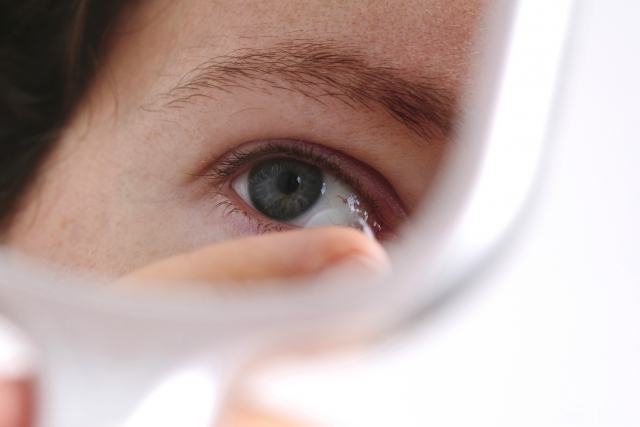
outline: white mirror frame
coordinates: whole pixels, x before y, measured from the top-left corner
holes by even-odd
[[[547,136],[552,119],[562,65],[574,9],[574,0],[519,0],[516,6],[513,31],[507,51],[503,77],[499,89],[495,112],[490,127],[487,146],[479,167],[478,176],[467,205],[452,235],[438,286],[444,291],[471,274],[488,258],[511,228],[516,224],[533,192],[541,170]]]
[[[45,356],[42,386],[45,412],[39,423],[44,427],[81,427],[88,422],[107,423],[117,422],[136,405],[149,386],[156,383],[173,368],[206,356],[203,370],[210,370],[211,394],[220,396],[224,382],[221,378],[228,354],[254,351],[254,347],[272,345],[293,337],[320,336],[328,331],[368,329],[375,331],[394,326],[414,311],[422,309],[457,287],[461,280],[483,263],[516,220],[533,188],[539,168],[572,7],[572,0],[520,0],[516,5],[513,31],[505,57],[501,49],[496,57],[506,60],[487,69],[487,92],[494,94],[496,81],[499,87],[497,102],[482,100],[482,105],[493,111],[481,111],[465,137],[478,139],[470,148],[462,147],[463,155],[454,160],[435,196],[434,209],[427,209],[410,244],[414,255],[406,257],[407,273],[395,275],[392,283],[356,284],[352,287],[312,286],[285,292],[270,292],[200,301],[196,304],[183,304],[179,301],[108,300],[83,288],[38,277],[37,273],[20,274],[18,270],[1,270],[0,297],[8,313],[35,338]],[[204,402],[202,421],[215,416],[217,408],[214,402]],[[166,348],[168,339],[180,338],[182,347],[170,352],[153,350]],[[130,421],[130,427],[147,425],[145,421]],[[79,405],[90,410],[85,416],[77,413]],[[495,79],[497,70],[501,70],[502,80]],[[138,359],[120,357],[127,352]],[[92,394],[87,394],[87,386],[93,387]],[[139,362],[153,359],[155,364]],[[194,420],[193,427],[204,423]],[[137,420],[145,418],[139,412]],[[419,242],[429,235],[426,243]]]

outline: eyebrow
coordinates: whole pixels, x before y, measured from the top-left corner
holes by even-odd
[[[373,111],[377,107],[382,107],[391,117],[422,137],[428,139],[435,138],[439,133],[449,137],[453,131],[457,110],[455,99],[451,91],[445,88],[442,80],[435,77],[410,75],[400,69],[384,65],[371,65],[367,57],[359,51],[331,43],[311,41],[282,42],[265,48],[248,48],[236,50],[230,54],[209,59],[185,75],[178,84],[167,95],[169,99],[164,106],[177,108],[193,102],[194,97],[215,98],[208,92],[215,90],[230,92],[237,88],[251,89],[271,93],[270,89],[282,89],[297,92],[321,102],[327,97],[338,99],[352,108],[363,107]]]

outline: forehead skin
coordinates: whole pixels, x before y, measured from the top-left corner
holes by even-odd
[[[90,269],[109,275],[120,275],[163,257],[238,236],[237,226],[212,213],[211,196],[193,190],[186,178],[200,172],[213,148],[203,148],[217,144],[220,155],[237,143],[258,139],[294,137],[318,142],[348,140],[352,146],[348,154],[370,165],[387,178],[409,207],[419,203],[444,151],[445,141],[426,143],[393,120],[371,113],[339,110],[340,102],[312,105],[297,93],[235,91],[231,94],[208,94],[210,105],[196,100],[182,111],[156,111],[159,97],[172,91],[189,72],[209,59],[244,49],[265,49],[282,42],[329,42],[334,46],[345,46],[367,57],[373,65],[382,65],[410,75],[423,75],[436,79],[441,87],[456,96],[464,91],[476,55],[478,35],[486,0],[334,0],[146,0],[129,4],[115,28],[109,47],[109,53],[86,99],[80,104],[52,156],[48,160],[5,241],[28,253],[65,265]],[[384,143],[366,146],[379,137]],[[394,150],[391,156],[383,150]]]
[[[192,1],[160,0],[143,3],[142,8],[126,15],[118,33],[123,35],[112,56],[112,60],[121,62],[120,68],[125,72],[124,57],[136,56],[139,60],[128,63],[137,71],[139,79],[129,79],[133,88],[149,82],[138,66],[147,64],[152,72],[177,71],[174,64],[181,64],[183,71],[200,64],[209,50],[211,54],[225,53],[248,47],[265,47],[283,40],[310,40],[324,39],[354,47],[370,58],[412,73],[419,73],[426,67],[429,73],[441,77],[448,88],[455,91],[462,89],[478,45],[478,24],[485,8],[485,0],[396,0],[392,1],[370,0],[286,0]],[[129,35],[136,32],[134,41]]]

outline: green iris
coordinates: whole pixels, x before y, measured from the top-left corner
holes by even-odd
[[[321,196],[324,181],[322,171],[316,166],[300,161],[288,158],[272,158],[257,164],[251,169],[248,180],[248,190],[252,203],[259,212],[271,218],[281,221],[290,220],[302,214],[314,204]]]

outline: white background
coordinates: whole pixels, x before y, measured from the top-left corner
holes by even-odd
[[[368,355],[288,365],[258,377],[254,385],[266,405],[335,427],[456,425],[491,426],[640,426],[640,2],[629,0],[585,0],[578,5],[577,22],[566,61],[540,184],[516,233],[508,238],[490,264],[486,266],[460,296],[425,319],[418,329],[371,351]],[[0,336],[0,363],[12,354]],[[25,367],[13,366],[16,372]]]
[[[415,331],[361,357],[342,357],[288,366],[262,375],[254,384],[265,404],[335,427],[456,425],[491,426],[640,426],[640,2],[629,0],[595,0],[578,2],[575,26],[566,57],[539,186],[516,233],[508,238],[495,257],[458,298],[433,314]]]

